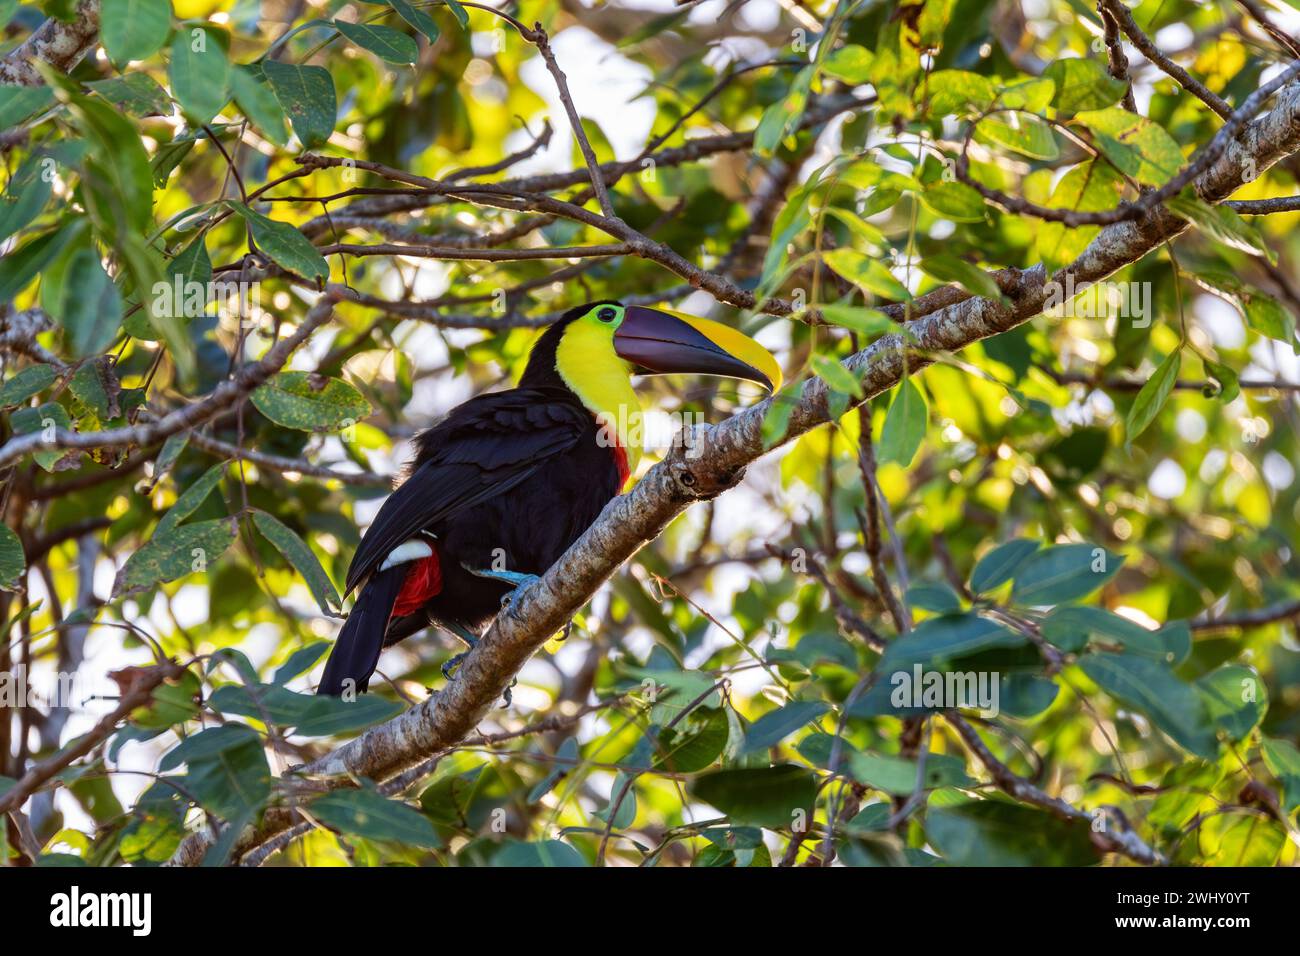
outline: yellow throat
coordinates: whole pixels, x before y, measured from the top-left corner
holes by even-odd
[[[619,445],[625,450],[629,473],[634,475],[643,452],[643,425],[640,401],[630,382],[632,367],[616,354],[613,344],[613,328],[576,320],[567,327],[556,349],[556,369],[565,383],[602,424],[616,435]]]

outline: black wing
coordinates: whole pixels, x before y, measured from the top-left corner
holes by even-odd
[[[395,547],[427,528],[485,500],[504,493],[528,479],[551,458],[569,452],[592,426],[592,416],[570,397],[549,389],[517,389],[475,397],[457,408],[444,421],[418,437],[419,451],[410,477],[387,499],[363,538],[349,569],[345,593],[351,592]]]

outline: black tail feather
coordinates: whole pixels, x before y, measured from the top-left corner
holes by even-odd
[[[407,566],[403,564],[373,574],[362,589],[330,655],[317,690],[318,694],[341,696],[346,682],[350,680],[355,691],[365,691],[380,657],[391,612],[407,571]]]

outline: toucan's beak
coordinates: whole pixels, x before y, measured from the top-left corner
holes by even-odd
[[[772,355],[755,341],[742,333],[718,322],[685,314],[636,306],[626,307],[623,320],[613,337],[615,350],[620,357],[650,374],[688,373],[736,378],[754,382],[770,392],[778,390],[783,382],[780,367]]]

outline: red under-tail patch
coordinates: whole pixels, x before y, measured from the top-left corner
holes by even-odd
[[[394,603],[390,617],[401,617],[414,613],[422,608],[425,603],[440,593],[442,586],[442,579],[440,563],[435,549],[432,555],[411,563],[403,582],[402,587]]]

